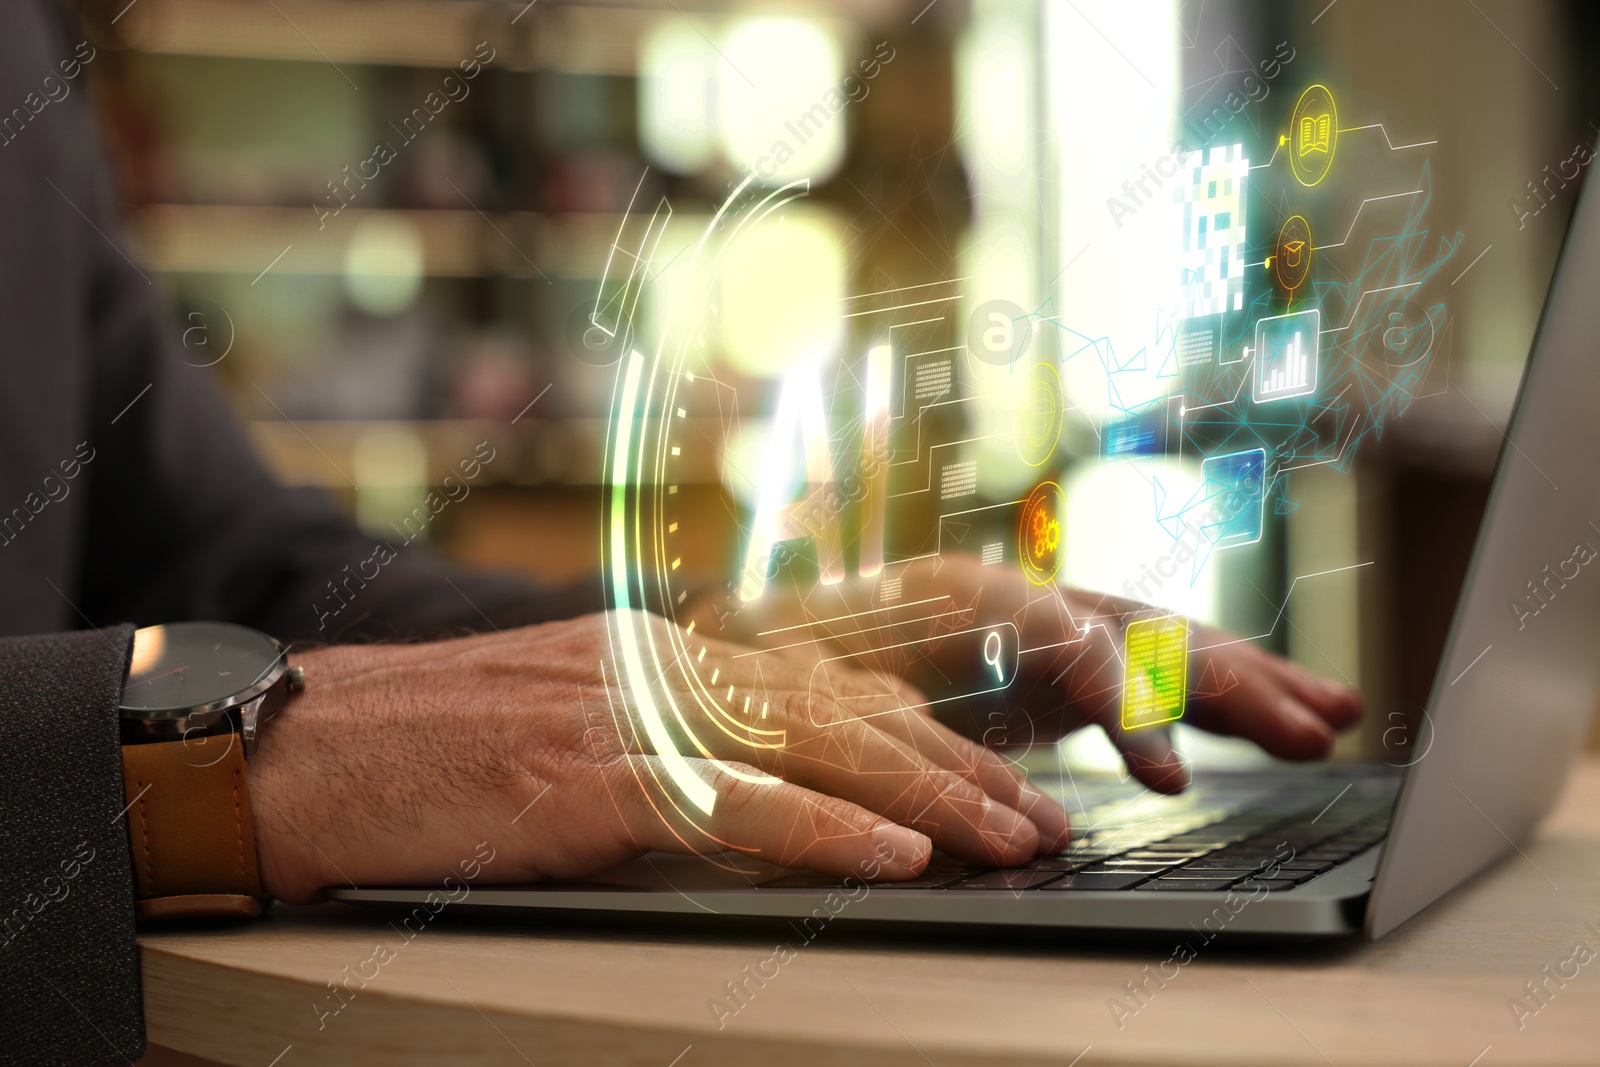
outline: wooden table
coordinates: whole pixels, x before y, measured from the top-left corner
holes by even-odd
[[[284,1067],[373,1063],[705,1067],[712,1064],[1004,1065],[1191,1064],[1569,1064],[1600,1060],[1600,761],[1590,757],[1537,840],[1380,942],[1245,949],[1210,946],[1119,1024],[1109,1003],[1135,1006],[1123,987],[1172,955],[1171,942],[1127,946],[867,938],[832,931],[806,947],[719,1029],[709,1004],[727,982],[771,955],[774,937],[703,930],[670,932],[450,922],[432,926],[403,948],[337,1015],[318,1016],[335,1002],[327,985],[369,958],[378,939],[398,940],[382,918],[342,905],[277,909],[268,920],[233,932],[149,934],[141,937],[149,1037],[159,1045],[231,1064]],[[1586,967],[1570,962],[1580,941],[1598,954]],[[1524,986],[1544,981],[1543,1005]]]

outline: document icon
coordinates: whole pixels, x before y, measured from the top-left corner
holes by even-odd
[[[1122,698],[1121,727],[1127,731],[1181,720],[1185,707],[1189,629],[1186,620],[1177,616],[1134,621],[1125,630],[1124,681]]]

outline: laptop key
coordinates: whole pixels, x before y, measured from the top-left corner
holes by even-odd
[[[1060,853],[1060,857],[1084,860],[1086,863],[1108,858],[1121,853],[1117,850],[1093,848],[1070,848]]]
[[[1080,871],[1068,874],[1061,878],[1037,887],[1040,892],[1072,890],[1080,891],[1103,890],[1122,890],[1129,889],[1146,880],[1148,875],[1141,873],[1088,873]]]
[[[1254,892],[1264,889],[1269,892],[1291,889],[1301,884],[1302,880],[1290,879],[1261,879],[1259,880],[1248,880],[1240,885],[1239,888]]]
[[[1319,874],[1337,865],[1330,861],[1307,861],[1297,858],[1287,863],[1273,867],[1266,868],[1263,873],[1274,877],[1285,876],[1301,873],[1309,875]]]
[[[1255,846],[1234,845],[1214,850],[1213,855],[1259,858],[1281,858],[1288,852],[1287,848]]]
[[[925,875],[902,881],[888,881],[871,883],[872,891],[876,891],[880,889],[939,889],[947,887],[953,883],[960,880],[962,876],[949,874],[929,875]]]
[[[1092,874],[1141,874],[1145,876],[1151,876],[1173,868],[1176,864],[1128,862],[1127,863],[1113,861],[1088,865],[1080,869],[1081,873]]]
[[[1136,887],[1136,891],[1173,891],[1214,892],[1221,891],[1234,884],[1235,879],[1228,878],[1203,880],[1199,879],[1172,879],[1158,878]]]
[[[1243,830],[1230,830],[1213,826],[1193,831],[1183,834],[1174,835],[1164,840],[1180,843],[1198,843],[1213,842],[1232,843],[1248,837],[1251,832]]]
[[[950,859],[941,855],[931,859],[924,869],[925,875],[954,873],[952,874],[964,874],[975,873],[980,869],[971,864],[963,861]]]
[[[1184,865],[1184,869],[1237,869],[1245,871],[1252,871],[1260,868],[1262,864],[1251,859],[1223,856],[1214,854],[1192,860]]]
[[[1247,877],[1259,875],[1260,871],[1250,868],[1183,867],[1165,873],[1160,877],[1167,878],[1198,879],[1212,879],[1230,877],[1236,880]]]
[[[1205,865],[1223,868],[1239,868],[1255,870],[1261,870],[1283,862],[1282,857],[1272,856],[1238,856],[1219,853],[1215,853],[1192,861],[1189,865]]]
[[[968,878],[948,887],[952,890],[1024,890],[1037,888],[1062,876],[1060,871],[1006,869],[992,871]]]
[[[1040,857],[1022,865],[1022,869],[1067,872],[1079,869],[1100,861],[1096,859],[1061,856]]]
[[[1316,877],[1315,872],[1281,869],[1272,873],[1272,877],[1259,876],[1254,880],[1259,882],[1274,881],[1288,881],[1299,885]]]

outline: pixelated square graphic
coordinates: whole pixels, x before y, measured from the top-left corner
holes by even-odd
[[[1184,292],[1181,317],[1188,318],[1238,311],[1243,308],[1246,242],[1245,195],[1249,166],[1242,144],[1231,144],[1188,153],[1182,157],[1180,174],[1186,179],[1174,192],[1181,210],[1182,234],[1180,262]]]

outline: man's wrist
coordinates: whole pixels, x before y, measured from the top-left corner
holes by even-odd
[[[318,779],[333,769],[321,766],[313,747],[303,743],[308,719],[326,719],[325,710],[344,699],[344,682],[375,667],[378,646],[334,646],[292,654],[292,664],[302,668],[308,681],[307,693],[283,705],[261,723],[259,741],[250,763],[259,861],[263,886],[271,897],[292,904],[315,902],[327,887],[344,881],[335,864],[312,843],[301,824],[321,825]]]

